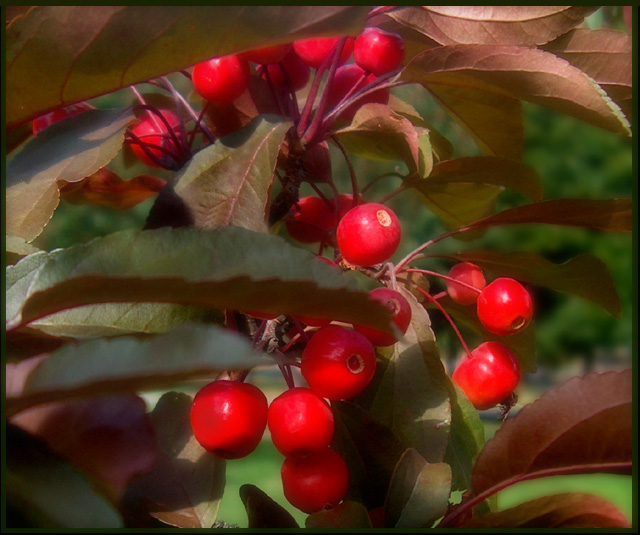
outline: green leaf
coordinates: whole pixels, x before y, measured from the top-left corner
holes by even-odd
[[[78,471],[52,453],[43,442],[15,427],[10,425],[6,429],[6,463],[4,471],[7,505],[17,511],[36,528],[63,528],[70,529],[85,528],[103,528],[118,529],[123,527],[122,520],[105,498],[97,494],[89,481]]]
[[[177,328],[169,333],[141,340],[135,337],[122,337],[110,340],[100,339],[65,346],[34,362],[32,358],[7,369],[8,382],[7,393],[7,413],[13,413],[35,404],[63,399],[111,393],[136,391],[161,386],[196,377],[210,377],[228,369],[249,369],[258,365],[273,364],[271,360],[254,351],[249,341],[237,334],[216,326],[185,325]]]
[[[367,510],[362,504],[351,501],[345,501],[329,510],[323,510],[312,514],[308,516],[305,522],[306,528],[313,529],[359,529],[357,528],[371,529],[371,524]]]
[[[388,363],[377,379],[377,387],[370,411],[371,416],[390,428],[401,440],[405,447],[413,447],[430,463],[442,462],[448,444],[451,409],[447,384],[448,379],[438,354],[428,314],[411,293],[400,286],[399,290],[411,305],[412,311],[412,320],[404,338],[393,346]]]
[[[391,332],[389,313],[383,306],[372,306],[365,291],[356,291],[353,283],[334,269],[319,261],[309,252],[298,248],[275,236],[262,234],[237,227],[225,227],[212,230],[201,230],[190,228],[120,232],[63,250],[29,256],[7,270],[7,316],[10,320],[9,327],[14,328],[64,309],[90,304],[127,302],[157,302],[218,309],[252,310],[268,313],[324,318],[367,325]]]
[[[172,526],[188,528],[210,528],[216,520],[225,485],[225,461],[212,455],[202,448],[193,435],[190,423],[190,413],[192,398],[184,393],[168,392],[161,397],[151,415],[161,453],[160,459],[152,472],[136,480],[129,490],[127,499],[140,502],[148,514],[164,523]]]
[[[6,120],[9,126],[30,119],[51,109],[104,94],[172,72],[178,71],[210,58],[307,37],[343,35],[357,35],[364,24],[370,6],[222,6],[37,6],[8,27],[6,39],[6,77],[7,81]]]
[[[627,529],[631,527],[625,515],[615,506],[606,500],[596,496],[580,493],[567,493],[547,496],[531,501],[506,510],[472,518],[461,527],[466,528],[527,528],[531,527],[540,528],[602,528]]]
[[[199,228],[212,228],[230,225],[240,226],[252,230],[266,232],[267,228],[264,215],[279,151],[285,135],[292,124],[274,116],[260,116],[238,132],[217,140],[213,145],[198,152],[184,169],[176,176],[174,191],[185,203],[193,217],[195,226]]]
[[[452,478],[451,467],[445,463],[428,463],[414,448],[406,450],[397,465],[392,478],[385,506],[385,525],[393,526],[397,528],[430,528],[436,520],[444,515],[448,507]]]
[[[499,276],[511,277],[526,283],[580,296],[593,302],[606,310],[615,317],[620,318],[621,312],[621,304],[613,281],[607,269],[606,265],[595,256],[586,254],[577,256],[562,264],[555,264],[536,254],[523,252],[501,253],[490,251],[469,251],[452,255],[461,262],[471,262],[476,264],[484,270]]]
[[[59,194],[57,181],[76,182],[96,172],[110,162],[121,151],[126,125],[134,119],[132,111],[128,110],[89,110],[55,124],[25,144],[7,164],[6,213],[7,233],[24,239],[29,242],[39,235],[52,216],[59,202]]]
[[[248,484],[240,486],[239,493],[247,513],[249,528],[299,528],[299,526],[290,513],[261,490],[254,485]]]

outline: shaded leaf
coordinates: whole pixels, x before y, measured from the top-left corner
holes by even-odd
[[[568,61],[594,79],[620,107],[628,120],[632,122],[632,70],[628,68],[632,63],[632,37],[622,32],[608,29],[591,30],[584,28],[578,28],[564,34],[542,48]]]
[[[59,122],[46,129],[41,135],[28,141],[7,163],[6,214],[7,233],[30,241],[39,235],[52,216],[59,199],[57,181],[76,182],[96,172],[110,162],[121,149],[126,125],[135,118],[130,110],[90,110]]]
[[[392,478],[385,506],[385,525],[393,526],[397,528],[430,528],[436,520],[444,515],[448,506],[452,478],[451,467],[445,463],[428,463],[414,448],[406,450],[398,462]]]
[[[447,45],[466,43],[533,46],[545,43],[581,24],[585,17],[599,8],[587,6],[413,6],[394,10],[388,14],[391,18],[420,32],[439,43]]]
[[[332,319],[366,325],[391,331],[388,312],[384,306],[373,306],[364,291],[356,291],[354,283],[334,269],[316,260],[312,254],[296,247],[275,236],[258,233],[237,227],[226,227],[205,231],[191,228],[120,232],[63,250],[31,255],[7,269],[6,313],[11,329],[64,309],[90,304],[125,302],[162,302],[217,309],[255,310],[260,312]]]
[[[198,152],[176,177],[174,191],[184,202],[193,217],[193,224],[199,228],[212,228],[229,225],[239,226],[253,230],[266,232],[265,210],[280,147],[291,124],[272,116],[262,116],[240,131],[218,140],[212,145]]]
[[[499,213],[474,222],[463,229],[464,232],[499,225],[538,223],[584,227],[602,231],[631,232],[633,227],[632,216],[632,199],[608,199],[596,200],[574,199],[559,199],[532,203],[505,210]]]
[[[13,362],[53,351],[73,340],[65,338],[46,334],[37,330],[28,327],[8,332],[5,337],[6,361]]]
[[[307,37],[359,33],[370,7],[366,6],[229,6],[46,6],[34,8],[25,16],[18,19],[7,29],[6,46],[7,81],[6,120],[9,126],[29,119],[51,109],[100,95],[165,74],[183,69],[212,57]]]
[[[528,502],[506,510],[472,518],[469,522],[464,523],[464,528],[630,528],[631,526],[623,513],[611,503],[599,497],[587,494],[577,493],[568,493],[547,496]]]
[[[315,529],[346,529],[371,528],[371,523],[367,509],[362,504],[352,501],[345,501],[340,504],[328,510],[323,510],[312,514],[308,516],[305,522],[306,528]]]
[[[123,528],[121,517],[104,498],[95,492],[91,485],[80,472],[51,452],[43,441],[31,436],[15,426],[10,425],[6,426],[6,463],[4,473],[7,505],[19,511],[38,528]]]
[[[586,376],[573,378],[561,386],[547,391],[535,402],[524,407],[514,418],[507,420],[486,445],[478,458],[473,471],[473,490],[476,495],[504,488],[519,481],[545,476],[566,473],[591,472],[618,472],[631,473],[633,443],[632,436],[633,425],[632,410],[632,378],[631,369],[621,372],[592,373]]]
[[[5,258],[6,265],[12,265],[25,256],[39,251],[39,249],[28,243],[23,238],[12,236],[6,236],[5,247],[6,251]]]
[[[216,520],[225,485],[225,461],[215,457],[202,448],[193,435],[190,423],[190,413],[192,398],[184,393],[168,392],[161,397],[151,415],[161,452],[160,460],[153,472],[136,480],[130,489],[127,497],[128,501],[139,500],[150,515],[164,523],[172,526],[190,528],[210,528]]]
[[[164,187],[166,181],[155,176],[146,174],[136,176],[128,180],[124,180],[112,171],[105,167],[77,182],[68,183],[60,187],[60,194],[63,201],[73,204],[96,204],[122,210],[126,210],[155,195]]]
[[[110,340],[98,339],[66,346],[48,355],[7,366],[7,413],[13,413],[36,404],[64,399],[147,389],[197,377],[210,377],[229,369],[249,369],[258,365],[272,364],[271,360],[253,350],[249,341],[239,335],[216,326],[185,325],[177,328],[169,333],[141,340],[134,337],[122,337]]]
[[[245,507],[248,518],[248,528],[299,528],[299,526],[291,514],[256,486],[249,484],[245,484],[240,487],[239,491],[240,497]]]
[[[591,301],[600,306],[616,317],[620,318],[621,308],[620,301],[613,281],[605,264],[595,256],[586,254],[577,256],[562,264],[555,264],[536,254],[523,252],[501,253],[493,251],[468,251],[452,255],[461,262],[471,262],[476,264],[484,270],[499,276],[505,276],[514,278],[522,282],[580,296]]]
[[[93,479],[103,491],[115,502],[119,500],[131,479],[152,470],[159,457],[154,431],[147,415],[145,402],[134,394],[120,394],[79,400],[50,403],[24,411],[12,418],[11,422],[46,441],[50,448]]]
[[[400,439],[406,447],[414,447],[428,462],[435,463],[442,461],[448,444],[451,412],[449,394],[446,387],[447,377],[437,351],[429,317],[425,309],[420,305],[409,291],[399,287],[398,289],[411,305],[412,311],[411,323],[403,339],[392,347],[389,361],[377,382],[377,387],[370,411],[373,418],[388,426]]]
[[[464,89],[465,93],[473,92],[528,101],[572,116],[618,134],[630,136],[630,129],[620,110],[591,78],[565,60],[543,50],[512,46],[482,45],[453,45],[428,50],[417,56],[406,66],[401,75],[403,80],[422,84],[429,89],[438,87],[441,94],[446,93],[451,86]]]

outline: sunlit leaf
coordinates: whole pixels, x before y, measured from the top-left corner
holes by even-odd
[[[5,247],[6,253],[5,257],[6,265],[12,265],[25,256],[38,252],[39,249],[28,243],[22,238],[11,236],[6,236]]]
[[[329,510],[319,511],[308,516],[305,523],[306,528],[313,529],[346,529],[371,528],[371,524],[367,510],[362,504],[351,501],[345,501]]]
[[[290,513],[261,490],[254,485],[249,484],[245,484],[240,487],[239,493],[246,510],[248,518],[248,528],[299,528],[299,526]]]

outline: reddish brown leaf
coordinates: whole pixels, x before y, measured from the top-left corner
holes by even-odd
[[[582,6],[417,6],[390,11],[389,16],[393,19],[414,29],[442,44],[448,45],[460,43],[495,44],[509,44],[527,46],[538,45],[549,41],[580,24],[586,16],[595,11],[598,7]]]
[[[248,484],[243,484],[239,490],[239,494],[247,512],[249,528],[299,528],[298,524],[289,512],[276,502],[260,489],[254,485]]]
[[[163,179],[147,174],[140,175],[128,180],[124,180],[108,168],[104,168],[78,182],[66,183],[60,187],[60,193],[63,200],[72,204],[96,204],[122,210],[128,209],[159,192],[166,183]]]
[[[488,495],[519,481],[551,475],[584,472],[621,472],[630,473],[633,452],[632,381],[631,369],[621,372],[592,373],[586,376],[574,378],[559,387],[547,391],[539,400],[525,407],[512,419],[507,420],[485,447],[478,457],[472,476],[472,487],[475,495]]]
[[[363,505],[357,502],[349,501],[345,501],[331,509],[319,511],[307,517],[305,526],[310,529],[320,529],[324,530],[331,529],[348,529],[371,528],[371,524],[368,512]]]
[[[78,468],[93,477],[104,490],[116,501],[120,498],[131,478],[150,471],[158,460],[159,454],[153,429],[146,413],[146,406],[143,400],[134,394],[119,394],[81,400],[56,402],[29,409],[13,417],[11,421],[27,431],[44,439],[53,451],[66,458]]]
[[[464,524],[464,528],[630,528],[631,526],[623,513],[608,501],[596,496],[579,493],[566,493],[539,498],[506,510],[472,518],[469,522]]]

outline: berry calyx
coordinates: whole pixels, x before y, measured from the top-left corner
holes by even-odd
[[[130,130],[140,141],[134,139],[130,146],[135,155],[144,163],[150,167],[158,168],[163,167],[158,162],[169,161],[173,162],[180,157],[180,150],[176,145],[174,136],[172,135],[165,122],[152,112],[146,112],[137,124]],[[180,120],[176,114],[168,110],[159,110],[160,114],[170,126],[177,139],[181,140]],[[143,146],[157,159],[155,160],[146,152]]]
[[[477,299],[477,312],[479,320],[488,331],[501,336],[505,336],[517,333],[526,327],[533,317],[533,303],[529,292],[518,282],[511,278],[502,277],[495,280],[484,288]]]
[[[331,408],[327,402],[308,388],[297,387],[288,390],[273,400],[268,411],[268,426],[274,446],[286,457],[295,456],[306,456],[327,449],[334,435],[334,420]]]
[[[301,60],[306,63],[309,67],[318,68],[332,51],[334,46],[341,38],[338,37],[334,38],[314,38],[298,40],[293,43],[294,50]],[[350,36],[346,41],[339,59],[339,64],[342,64],[348,60],[353,51],[354,39]]]
[[[297,91],[305,87],[309,80],[310,76],[310,69],[298,56],[293,50],[283,58],[281,62],[274,64],[270,64],[266,66],[271,81],[275,86],[287,88],[287,78],[293,91]],[[266,79],[266,74],[262,71],[261,77]]]
[[[368,27],[357,37],[354,46],[354,58],[357,64],[366,71],[378,76],[388,73],[400,67],[404,59],[405,53],[405,48],[403,39],[399,35],[392,33],[373,27]]]
[[[292,44],[286,44],[269,46],[256,49],[244,53],[240,56],[250,62],[265,65],[275,64],[283,60],[292,49]]]
[[[376,203],[365,203],[351,209],[341,219],[337,229],[337,244],[344,259],[351,264],[364,267],[386,262],[396,251],[401,241],[401,228],[395,213],[384,205]]]
[[[518,385],[520,378],[520,369],[517,359],[508,347],[499,342],[485,342],[472,351],[470,356],[465,357],[452,374],[452,380],[460,387],[477,410],[484,410],[491,408],[505,400]]]
[[[229,55],[213,58],[207,61],[196,64],[192,73],[192,79],[196,92],[205,99],[216,105],[225,104],[231,102],[241,95],[248,87],[250,76],[250,70],[247,60],[235,55]]]
[[[403,335],[406,332],[411,321],[412,314],[409,302],[398,292],[389,288],[383,287],[372,290],[369,294],[369,299],[382,303],[389,309],[392,314],[392,321]],[[399,341],[396,337],[379,330],[364,326],[354,325],[354,329],[365,336],[374,346],[381,347],[389,346]]]
[[[448,276],[459,281],[478,289],[476,291],[463,285],[448,280],[446,281],[447,291],[452,300],[457,303],[463,305],[468,305],[476,303],[481,290],[485,289],[486,283],[482,270],[475,264],[468,262],[465,262],[454,265],[449,271]]]
[[[343,458],[336,452],[329,448],[305,458],[291,457],[285,459],[281,471],[284,495],[291,504],[302,511],[309,514],[332,507],[340,503],[346,494],[349,486],[349,475],[347,466]]]
[[[220,380],[208,384],[199,391],[194,398],[190,414],[191,426],[195,437],[203,447],[217,457],[224,459],[237,459],[247,456],[258,446],[267,424],[268,401],[260,389],[250,384],[234,381]]]
[[[332,83],[329,89],[328,101],[331,108],[335,107],[346,95],[350,93],[355,85],[358,84],[358,89],[361,89],[376,79],[376,75],[366,73],[361,67],[354,63],[343,66],[337,69]],[[369,103],[387,104],[390,96],[390,92],[388,88],[383,88],[358,98],[355,102],[340,113],[340,117],[350,121],[362,105]],[[357,93],[354,90],[352,94]]]
[[[301,373],[311,389],[318,395],[331,400],[349,399],[361,392],[369,383],[373,377],[376,367],[376,357],[374,348],[369,340],[360,333],[335,325],[329,325],[322,328],[316,332],[306,346],[302,356],[301,365]]]

